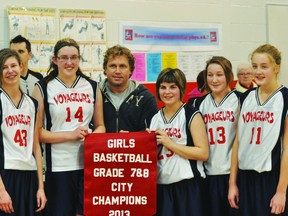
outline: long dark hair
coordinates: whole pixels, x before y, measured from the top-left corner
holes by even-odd
[[[64,47],[69,46],[75,47],[78,51],[78,55],[80,55],[80,48],[76,41],[74,39],[70,38],[63,38],[58,41],[54,47],[54,57],[58,58],[57,57],[59,50]],[[57,77],[59,72],[58,67],[52,60],[51,62],[47,72],[48,74],[49,75],[45,77],[45,79],[47,82]],[[79,68],[77,70],[76,75],[79,75],[85,78],[90,78],[85,75],[84,75],[79,66]]]

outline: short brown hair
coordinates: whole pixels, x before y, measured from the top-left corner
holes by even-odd
[[[164,82],[171,83],[175,83],[178,87],[180,91],[180,99],[182,100],[184,96],[186,88],[186,79],[185,75],[180,69],[176,68],[175,69],[169,68],[165,68],[167,69],[163,69],[158,76],[156,83],[156,94],[159,101],[161,101],[161,99],[159,93],[160,84]]]

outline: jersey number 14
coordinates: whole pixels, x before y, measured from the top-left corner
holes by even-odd
[[[74,116],[75,119],[78,119],[78,122],[83,122],[83,110],[82,106],[80,106],[75,113]],[[71,112],[70,107],[68,107],[66,108],[67,114],[66,122],[71,122]]]

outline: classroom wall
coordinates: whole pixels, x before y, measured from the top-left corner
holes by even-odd
[[[283,58],[281,64],[281,71],[279,75],[279,80],[281,80],[281,83],[287,86],[288,86],[288,78],[287,74],[288,70],[288,45],[287,41],[288,29],[287,23],[288,17],[288,0],[287,3],[283,5],[279,4],[269,4],[267,8],[267,34],[269,43],[273,44],[274,45],[280,49]]]
[[[118,27],[120,21],[152,21],[167,23],[171,22],[176,23],[207,23],[222,24],[222,49],[215,54],[222,55],[231,60],[235,73],[237,65],[241,62],[248,61],[248,54],[259,45],[267,42],[267,27],[266,4],[287,4],[288,0],[275,0],[271,1],[265,0],[205,0],[93,0],[95,1],[87,0],[52,0],[46,1],[42,0],[1,0],[0,9],[0,48],[7,47],[9,39],[8,22],[6,11],[6,6],[46,7],[64,9],[89,9],[102,10],[106,11],[108,47],[118,43],[119,32]]]

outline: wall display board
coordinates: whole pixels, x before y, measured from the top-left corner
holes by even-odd
[[[50,64],[53,53],[53,48],[56,42],[61,38],[70,37],[76,40],[80,47],[81,62],[80,66],[83,72],[95,79],[98,80],[103,78],[103,71],[102,67],[103,61],[103,53],[107,50],[106,16],[104,11],[96,10],[66,9],[59,10],[54,8],[24,7],[7,6],[7,11],[10,29],[9,40],[20,34],[31,42],[33,55],[29,62],[29,68],[36,71],[42,72],[46,72]]]
[[[161,70],[168,67],[173,68],[177,68],[181,69],[184,73],[188,82],[194,81],[195,83],[198,73],[204,69],[206,65],[206,61],[214,55],[210,52],[166,52],[133,52],[134,58],[135,56],[136,62],[135,69],[133,73],[132,78],[140,82],[155,82]]]
[[[65,9],[59,10],[60,24],[60,38],[69,37],[74,38],[78,42],[80,46],[81,56],[81,69],[85,72],[98,71],[102,70],[103,59],[103,55],[107,48],[106,41],[107,41],[106,30],[105,13],[104,11],[90,10],[74,10]]]
[[[188,81],[196,81],[196,78],[199,72],[205,68],[206,62],[209,59],[213,56],[213,52],[220,50],[222,47],[222,26],[218,24],[176,24],[170,23],[166,24],[154,22],[122,22],[119,26],[119,42],[125,46],[129,47],[133,51],[137,52],[136,59],[141,64],[136,66],[136,71],[131,77],[139,81],[155,82],[160,71],[163,69],[168,67],[181,69],[185,74]]]
[[[43,72],[41,71],[46,71],[50,63],[53,52],[53,47],[58,37],[57,31],[56,20],[56,9],[52,8],[38,8],[16,7],[7,7],[7,11],[8,15],[10,33],[9,35],[11,39],[20,34],[31,42],[31,47],[33,55],[29,63],[29,67],[33,70]]]

